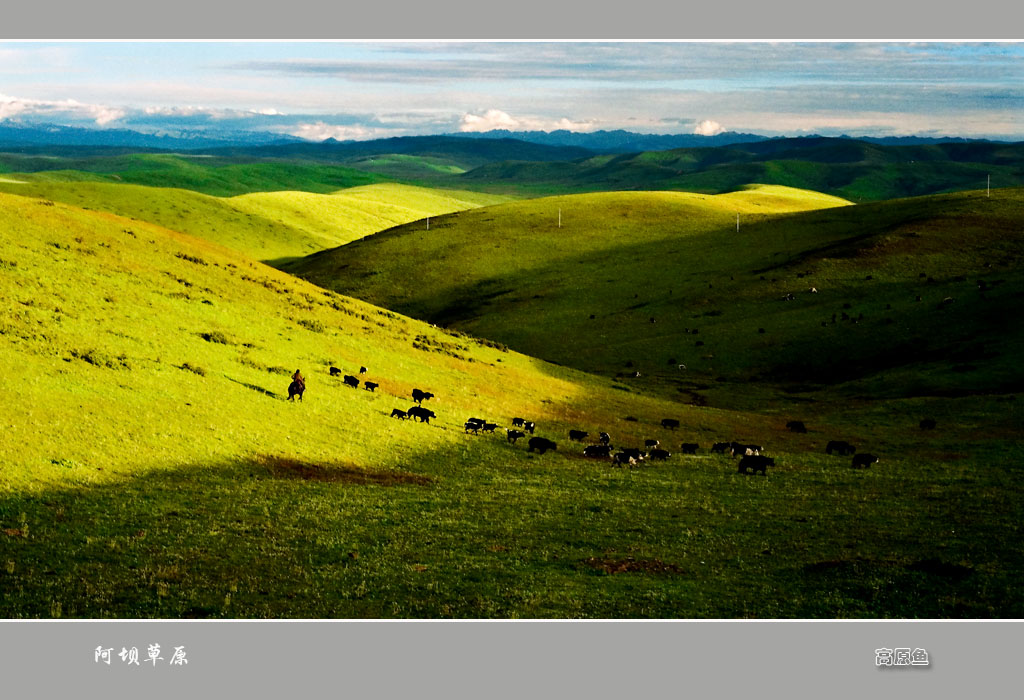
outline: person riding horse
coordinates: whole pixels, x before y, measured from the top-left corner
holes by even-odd
[[[292,382],[288,389],[289,396],[289,400],[293,400],[294,396],[298,395],[299,399],[302,400],[302,396],[305,390],[305,380],[298,368],[292,376]]]

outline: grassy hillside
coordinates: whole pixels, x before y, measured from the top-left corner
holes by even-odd
[[[706,271],[709,255],[723,256],[727,268],[758,249],[747,249],[734,234],[738,214],[743,234],[757,221],[796,211],[849,204],[828,195],[771,186],[754,186],[738,192],[715,196],[670,192],[627,192],[574,195],[519,201],[439,218],[427,232],[421,225],[399,227],[339,248],[318,253],[285,266],[286,270],[317,284],[444,325],[483,325],[492,338],[530,347],[534,353],[565,364],[582,364],[594,372],[618,369],[618,355],[607,351],[617,344],[606,331],[598,333],[616,314],[643,315],[652,295],[663,296],[665,305],[684,301],[692,273]],[[638,331],[663,337],[670,331],[658,326]],[[708,240],[719,241],[720,249],[706,251]],[[769,264],[773,257],[761,248],[762,264]]]
[[[461,292],[476,285],[486,286],[494,278],[530,273],[562,260],[574,261],[583,253],[613,254],[616,249],[644,241],[657,241],[730,226],[738,213],[747,221],[784,212],[849,204],[842,200],[818,193],[763,186],[718,196],[670,192],[638,193],[622,192],[545,198],[507,203],[456,216],[440,217],[427,232],[421,223],[395,228],[336,250],[325,251],[289,265],[286,269],[326,287],[340,288],[384,306],[397,304],[433,319],[450,319],[458,310],[447,309],[450,303],[472,303],[472,296],[483,302],[479,294]]]
[[[490,163],[519,159],[537,163],[584,158],[592,154],[587,149],[533,144],[513,139],[474,140],[450,137],[411,137],[348,143],[306,143],[222,149],[190,153],[126,152],[120,148],[38,148],[23,152],[0,152],[0,173],[31,181],[83,181],[114,182],[185,189],[222,198],[254,192],[294,190],[325,194],[340,189],[399,179],[409,183],[435,183],[450,189],[464,189],[456,177],[473,168]]]
[[[27,179],[20,175],[0,179],[0,191],[48,199],[146,221],[222,244],[261,260],[288,259],[342,244],[397,224],[468,208],[508,200],[506,196],[431,189],[388,183],[353,188],[326,195],[303,192],[263,192],[229,198],[220,198],[180,189],[80,181],[75,182]]]
[[[465,167],[447,158],[398,154],[378,154],[367,156],[359,156],[345,162],[360,171],[371,172],[402,180],[406,182],[427,179],[437,179],[444,176],[459,175],[467,171]]]
[[[990,175],[995,188],[1024,185],[1024,144],[954,143],[917,146],[886,146],[845,139],[817,137],[773,140],[715,148],[694,148],[589,157],[559,163],[511,162],[485,164],[459,177],[467,186],[487,188],[491,191],[515,191],[543,193],[620,190],[679,190],[721,194],[753,181],[825,192],[854,201],[871,201],[982,188]]]
[[[297,162],[215,157],[211,155],[146,153],[80,157],[15,154],[0,154],[0,172],[15,173],[14,178],[32,181],[80,181],[119,182],[157,187],[179,188],[219,197],[226,197],[253,192],[288,190],[328,193],[339,189],[371,184],[389,179],[372,173],[343,166],[311,162]]]
[[[577,195],[513,203],[442,217],[429,233],[405,226],[295,263],[289,269],[317,283],[416,316],[504,342],[521,351],[567,365],[612,376],[640,373],[634,384],[698,396],[724,405],[754,407],[760,399],[757,389],[732,390],[734,384],[755,382],[808,390],[842,385],[843,395],[904,396],[981,391],[1012,393],[1024,387],[1019,361],[1024,349],[1023,332],[1007,323],[1024,292],[1024,233],[1019,226],[1024,194],[1020,189],[937,196],[781,215],[748,213],[776,211],[759,189],[712,197],[651,193]],[[740,231],[736,231],[735,212],[742,208]]]
[[[768,140],[717,147],[689,148],[609,155],[574,147],[549,146],[510,139],[469,139],[457,137],[406,137],[352,143],[300,143],[182,153],[124,153],[124,149],[58,148],[20,153],[0,153],[0,172],[20,179],[89,180],[187,189],[217,196],[231,196],[253,192],[294,190],[321,193],[396,179],[412,184],[530,196],[601,191],[677,190],[712,194],[734,191],[750,181],[813,190],[860,202],[978,189],[991,177],[994,188],[1024,186],[1024,144],[975,142],[893,146],[840,138],[812,137]]]
[[[579,147],[535,144],[511,138],[483,139],[468,139],[456,136],[435,135],[431,136],[411,136],[359,141],[338,142],[331,139],[318,143],[299,143],[233,148],[207,149],[204,153],[218,157],[266,159],[296,159],[310,161],[341,163],[371,156],[411,156],[454,165],[467,169],[490,163],[512,160],[526,160],[535,162],[572,160],[590,156],[592,151]]]
[[[212,243],[149,224],[39,199],[0,195],[0,292],[8,302],[0,313],[0,422],[0,617],[1020,617],[1022,557],[1014,533],[1022,517],[1017,404],[1007,403],[1002,417],[945,430],[925,448],[901,424],[921,407],[894,404],[819,415],[829,428],[789,435],[778,416],[700,408],[644,396],[628,386],[549,364],[324,291]],[[765,477],[741,477],[729,458],[701,454],[631,470],[583,459],[564,437],[569,428],[610,431],[617,445],[637,445],[644,439],[763,440],[778,461]],[[538,433],[558,441],[558,451],[537,456],[496,436],[465,434],[461,423],[472,414],[507,425],[517,414],[537,421]],[[854,471],[820,451],[824,438],[845,436],[883,455],[883,464]],[[430,425],[392,419],[392,408],[408,409],[413,386],[434,392]],[[377,392],[348,388],[327,372],[331,365],[353,374],[363,364]],[[308,377],[304,402],[287,402],[284,392],[295,367]],[[675,432],[658,426],[666,415],[682,422]]]

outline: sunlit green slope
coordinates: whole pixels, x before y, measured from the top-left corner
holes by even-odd
[[[606,255],[610,266],[622,262],[613,257],[617,249],[644,243],[675,240],[734,225],[737,214],[750,221],[763,216],[848,204],[836,197],[778,187],[762,186],[718,196],[673,192],[620,192],[561,196],[514,202],[437,220],[428,232],[422,223],[403,226],[341,248],[315,254],[286,268],[321,285],[346,291],[384,306],[398,305],[426,317],[445,318],[444,308],[465,298],[466,304],[491,295],[503,279],[551,270],[552,276],[584,276],[575,287],[586,293],[591,285],[583,283],[596,271],[574,265],[581,255]],[[476,295],[474,285],[482,286]]]
[[[458,191],[439,190],[387,183],[347,189],[333,194],[316,194],[305,192],[265,192],[226,198],[220,198],[180,189],[80,181],[74,182],[18,179],[12,176],[0,180],[0,191],[53,200],[150,222],[225,245],[262,261],[295,257],[342,244],[397,224],[486,204],[507,201],[508,197]]]

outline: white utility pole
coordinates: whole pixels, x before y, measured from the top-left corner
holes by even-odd
[[[430,231],[429,230],[429,215],[426,219],[426,230]]]
[[[986,194],[987,197],[990,197],[990,173],[987,177],[987,181]]]
[[[561,228],[561,210],[559,207],[558,212],[558,228]]]
[[[736,232],[739,232],[739,215],[737,212],[736,221]]]

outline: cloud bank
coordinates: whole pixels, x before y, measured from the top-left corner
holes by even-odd
[[[693,131],[694,134],[705,136],[713,136],[725,132],[725,129],[717,121],[709,120],[703,120],[697,124]]]
[[[0,120],[10,120],[28,116],[40,116],[56,120],[93,122],[97,126],[105,126],[120,119],[125,116],[125,110],[103,105],[82,103],[74,99],[68,99],[53,101],[29,99],[0,94]]]
[[[534,117],[514,117],[503,111],[496,109],[488,109],[482,115],[467,113],[462,116],[459,125],[459,132],[483,132],[499,129],[514,131],[545,131],[564,130],[580,132],[594,131],[596,125],[591,121],[573,121],[564,117],[553,120]]]

